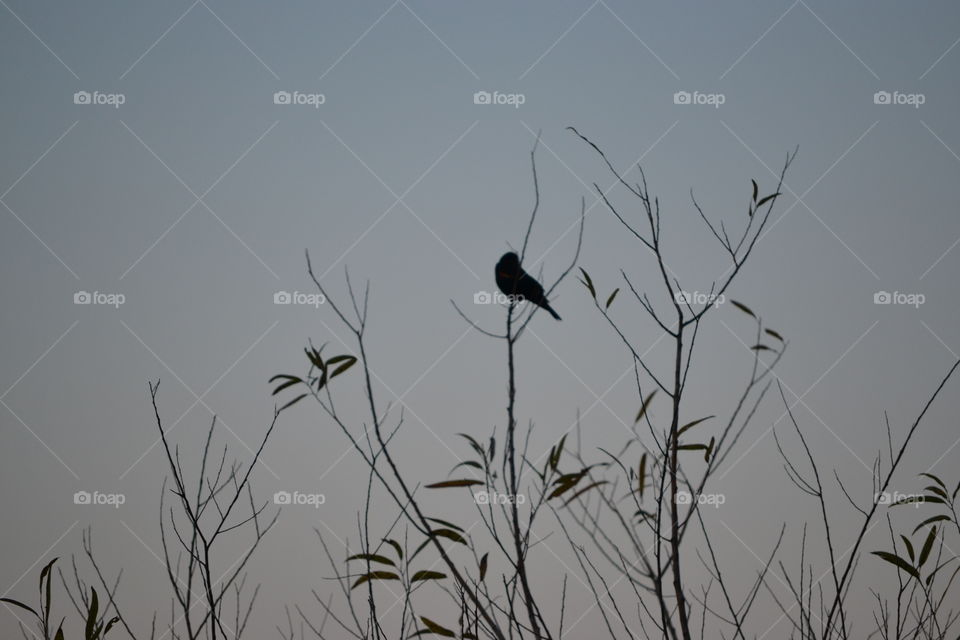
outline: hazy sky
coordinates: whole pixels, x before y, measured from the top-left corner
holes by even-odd
[[[639,160],[660,200],[669,264],[690,291],[705,291],[727,266],[690,204],[690,188],[711,215],[742,224],[752,177],[768,192],[788,150],[801,147],[769,230],[728,297],[745,301],[791,341],[778,372],[818,459],[867,500],[871,461],[884,444],[883,410],[900,436],[960,351],[958,316],[960,131],[960,7],[953,1],[639,2],[629,0],[425,2],[62,2],[0,0],[0,290],[3,310],[0,349],[0,497],[3,507],[0,595],[31,598],[40,565],[79,550],[81,529],[90,525],[106,569],[123,569],[130,610],[146,625],[148,612],[169,606],[157,525],[163,460],[146,383],[160,378],[159,411],[187,456],[195,452],[214,412],[226,426],[220,441],[245,458],[274,410],[267,379],[277,372],[301,372],[307,338],[342,353],[347,335],[328,307],[273,304],[276,291],[311,293],[303,250],[332,291],[343,296],[343,267],[359,282],[370,279],[370,355],[382,402],[403,403],[407,420],[396,445],[415,482],[437,481],[467,452],[458,431],[484,436],[505,422],[504,346],[470,330],[448,303],[453,298],[486,328],[501,326],[502,308],[472,304],[475,292],[493,290],[493,265],[509,244],[519,247],[533,199],[529,153],[538,130],[541,207],[529,254],[548,277],[557,275],[572,255],[581,196],[589,208],[581,263],[605,293],[620,285],[621,267],[654,296],[663,296],[654,264],[591,192],[613,183],[599,159],[564,127],[576,126],[625,171]],[[315,406],[304,403],[284,416],[253,480],[258,496],[293,490],[325,494],[324,506],[286,508],[252,568],[265,589],[251,624],[251,637],[270,637],[285,604],[311,604],[310,588],[331,589],[315,526],[333,543],[356,539],[356,514],[366,477],[343,437]],[[581,410],[586,450],[621,445],[639,404],[627,355],[572,277],[557,290],[554,304],[563,322],[538,314],[519,350],[520,420],[537,424],[532,448],[538,456],[565,433]],[[748,584],[785,520],[788,561],[816,508],[785,477],[769,428],[784,412],[771,395],[715,485],[728,501],[709,516],[737,584]],[[739,382],[748,374],[751,324],[727,303],[703,327],[691,385],[689,415],[729,414]],[[920,488],[915,474],[931,468],[956,483],[959,454],[955,401],[958,379],[932,411],[895,487],[905,493]],[[623,296],[614,312],[658,365],[670,357],[659,331]],[[536,551],[537,583],[548,592],[571,552],[557,536]],[[76,491],[124,494],[122,508],[73,504]],[[340,378],[343,406],[361,416],[360,376]],[[853,539],[851,511],[834,502],[841,549]],[[893,574],[871,558],[863,562],[860,586]],[[631,216],[641,215],[637,203],[615,189],[610,195]],[[780,614],[765,603],[757,625],[761,634]],[[450,495],[448,507],[468,521],[471,506]],[[873,303],[877,291],[905,293],[886,306]],[[16,632],[13,614],[0,612],[4,638]],[[578,616],[590,603],[571,577]],[[852,597],[870,625],[864,588]],[[74,304],[77,292],[98,293],[92,304]],[[601,622],[589,613],[578,631]]]

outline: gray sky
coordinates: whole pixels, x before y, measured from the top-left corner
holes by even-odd
[[[487,328],[501,325],[502,309],[472,304],[474,292],[493,289],[492,266],[508,244],[519,246],[533,198],[528,155],[538,129],[541,208],[530,251],[550,277],[564,268],[573,250],[580,197],[589,207],[581,263],[605,293],[617,286],[620,267],[658,296],[656,267],[590,191],[613,182],[600,161],[564,127],[572,125],[598,143],[623,171],[639,160],[661,202],[669,264],[689,290],[702,291],[727,267],[690,205],[690,187],[711,215],[741,222],[752,177],[768,192],[787,151],[801,145],[772,225],[729,296],[748,303],[792,343],[778,371],[819,460],[864,497],[870,494],[870,462],[884,443],[883,410],[901,435],[960,351],[956,282],[960,256],[955,184],[960,173],[959,8],[954,2],[598,2],[350,3],[283,2],[67,3],[2,0],[0,8],[0,250],[3,314],[0,347],[0,497],[5,513],[0,593],[26,598],[44,561],[79,550],[80,530],[90,524],[107,568],[124,569],[135,615],[168,606],[159,562],[158,497],[163,468],[146,382],[161,379],[160,411],[185,451],[195,452],[214,411],[230,429],[220,434],[238,456],[256,444],[273,410],[268,377],[300,370],[307,338],[343,353],[346,334],[327,307],[272,304],[275,291],[311,292],[302,251],[308,248],[327,287],[343,296],[343,268],[371,283],[370,352],[383,403],[401,397],[408,419],[397,446],[417,482],[438,481],[467,451],[457,431],[484,435],[505,421],[504,349],[469,329],[448,303],[453,298]],[[327,496],[320,510],[290,507],[266,541],[253,569],[265,588],[250,633],[267,638],[287,603],[307,603],[329,574],[311,529],[318,526],[332,540],[356,540],[355,516],[365,477],[342,436],[307,403],[285,415],[254,479],[258,495],[297,489]],[[547,451],[582,411],[587,448],[618,445],[638,406],[627,357],[572,277],[555,292],[561,324],[540,313],[520,349],[520,422],[535,421],[534,450]],[[789,559],[815,506],[786,480],[769,429],[783,408],[770,398],[716,484],[728,502],[710,516],[733,572],[747,584],[786,520]],[[738,381],[748,373],[751,326],[728,304],[702,330],[689,416],[729,413]],[[930,468],[957,482],[956,381],[932,411],[895,487],[905,492],[921,488],[914,475]],[[548,591],[570,553],[557,537],[538,552],[537,582]],[[616,310],[638,345],[655,345],[660,332],[622,297]],[[75,491],[125,494],[121,509],[73,504]],[[873,304],[877,291],[923,294],[922,306]],[[121,306],[73,303],[78,291],[124,296]],[[342,380],[344,406],[360,412],[359,375]],[[502,94],[521,104],[474,104],[479,91]],[[860,585],[892,574],[865,559]],[[758,614],[760,634],[779,614],[769,606]],[[613,191],[623,210],[639,216],[636,203]],[[834,515],[842,525],[855,523],[839,500]],[[667,363],[664,340],[650,352],[655,363]],[[0,614],[4,636],[15,633],[15,618]],[[713,104],[675,104],[676,92]],[[590,606],[582,591],[572,594],[581,613]],[[305,104],[275,104],[276,91]],[[853,533],[849,527],[838,535],[845,550]]]

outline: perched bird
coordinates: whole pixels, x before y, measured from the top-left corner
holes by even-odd
[[[518,255],[513,252],[508,252],[501,257],[495,268],[495,277],[498,288],[506,295],[519,297],[541,307],[551,314],[556,320],[561,320],[560,316],[551,308],[544,294],[544,288],[539,282],[522,269]]]

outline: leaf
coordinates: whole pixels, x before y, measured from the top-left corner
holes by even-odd
[[[619,291],[619,288],[616,288],[610,295],[607,300],[605,304],[605,309],[609,309],[610,306],[616,297]]]
[[[62,623],[61,625],[58,629],[55,635],[54,640],[64,640],[64,636],[62,630]]]
[[[758,344],[751,347],[750,346],[751,350],[760,351],[772,350],[769,346],[762,344]]]
[[[930,485],[926,487],[923,490],[930,491],[946,500],[951,500],[945,490],[935,485]]]
[[[634,424],[638,423],[643,417],[646,413],[650,403],[652,399],[656,393],[656,388],[645,398],[639,411],[635,419]]]
[[[304,382],[301,378],[294,376],[283,374],[272,376],[268,382],[272,383],[276,380],[281,379],[286,380],[274,390],[271,395],[275,395],[285,389],[296,384]]]
[[[483,466],[478,462],[471,460],[467,460],[459,463],[452,468],[451,472],[462,466],[468,466],[482,470]]]
[[[752,310],[745,305],[735,300],[729,301],[736,307],[743,312],[751,316],[752,317],[756,318],[756,316]]]
[[[479,580],[482,582],[485,578],[486,573],[488,568],[488,557],[489,553],[485,553],[481,559],[479,565]]]
[[[922,567],[929,555],[936,537],[937,530],[936,526],[933,526],[930,531],[919,555],[917,566]]]
[[[294,398],[286,403],[278,409],[278,412],[281,412],[292,406],[300,401],[304,398],[309,394],[304,393]]]
[[[782,343],[784,340],[781,334],[771,329],[765,329],[764,332],[769,335],[776,339]]]
[[[463,433],[459,433],[460,436],[468,440],[472,448],[482,457],[484,454],[484,450],[475,439],[471,436],[467,434]]]
[[[107,622],[106,626],[103,631],[103,636],[106,636],[112,627],[120,620],[118,616],[115,616]]]
[[[912,563],[915,559],[915,554],[913,546],[910,540],[905,535],[900,535],[904,543],[909,557]]]
[[[918,579],[920,578],[918,571],[907,562],[895,554],[883,551],[873,551],[872,554],[875,555],[896,566],[910,575]]]
[[[363,560],[385,564],[392,566],[396,566],[394,562],[387,557],[377,554],[372,554],[363,553],[350,556],[346,559],[348,562],[354,560]]]
[[[322,371],[326,368],[322,359],[319,351],[311,347],[310,349],[304,348],[304,350],[311,364],[316,368]]]
[[[369,581],[378,580],[400,580],[399,576],[389,571],[372,571],[362,576],[351,586],[351,590]]]
[[[639,465],[638,478],[638,491],[642,499],[642,497],[644,492],[646,480],[646,471],[647,455],[645,452],[641,457]]]
[[[429,632],[446,637],[454,637],[457,635],[452,631],[421,615],[421,620]]]
[[[759,191],[758,190],[758,185],[755,180],[751,179],[752,187],[752,199],[754,203],[756,203]]]
[[[97,621],[97,617],[99,605],[97,593],[95,589],[91,587],[91,597],[88,608],[85,632],[85,637],[90,640],[95,637],[94,634],[94,627]]]
[[[463,528],[453,523],[441,519],[429,517],[426,519],[442,525],[450,528],[460,532],[464,532]]]
[[[430,532],[430,536],[435,537],[443,537],[459,543],[466,545],[467,543],[466,539],[456,531],[449,529],[435,529]]]
[[[330,375],[330,379],[331,379],[343,373],[351,367],[357,362],[357,358],[353,356],[337,356],[340,357],[348,358],[333,371]],[[337,358],[332,358],[332,359],[326,363],[328,364]]]
[[[592,489],[597,487],[608,483],[607,479],[600,481],[596,481],[592,483],[581,489],[575,493],[569,498],[565,501],[563,506],[567,506],[571,502],[586,492]]]
[[[549,462],[549,466],[555,471],[557,470],[563,451],[566,435],[564,435],[556,446],[551,448],[551,452]]]
[[[681,427],[677,432],[678,437],[691,428],[701,423],[714,417],[714,414],[706,417],[690,422]]]
[[[583,279],[581,281],[588,289],[595,301],[596,297],[596,291],[594,286],[592,280],[587,272],[582,268],[579,269],[583,275]]]
[[[691,444],[681,445],[676,448],[679,450],[706,450],[708,449],[707,445],[701,443],[699,444]]]
[[[458,479],[456,480],[452,480],[444,481],[428,485],[424,488],[438,489],[442,488],[465,487],[486,484],[482,481],[473,479]]]
[[[446,578],[447,576],[440,572],[429,570],[422,570],[415,572],[411,579],[411,582],[430,580],[437,580]]]
[[[13,599],[4,597],[0,597],[0,602],[5,602],[19,607],[24,609],[28,611],[38,618],[40,617],[34,609],[23,603]]]
[[[756,204],[756,209],[758,209],[769,201],[781,195],[782,194],[778,192],[767,196],[763,198],[758,202]]]
[[[382,540],[393,547],[397,554],[399,559],[403,560],[403,551],[401,546],[397,542],[393,540],[388,538]]]
[[[949,516],[941,514],[939,515],[933,516],[925,520],[916,526],[912,533],[916,534],[915,533],[924,526],[932,523],[946,520],[950,520]]]
[[[928,576],[925,580],[926,585],[929,587],[930,584],[938,571],[945,566],[956,559],[955,557],[947,560],[942,563],[933,570]],[[954,572],[954,576],[960,570],[960,566]]]
[[[713,451],[715,443],[715,437],[711,437],[710,441],[705,452],[704,457],[705,462],[709,462],[710,457]]]
[[[496,445],[494,436],[491,435],[488,450],[488,454],[491,461],[495,457]]]
[[[933,480],[945,490],[946,490],[946,486],[940,478],[930,473],[924,472],[919,474],[919,475],[927,477]]]

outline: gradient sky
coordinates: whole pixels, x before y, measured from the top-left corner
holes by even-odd
[[[547,277],[556,275],[571,257],[581,196],[589,207],[581,263],[604,293],[619,285],[620,268],[661,297],[655,266],[590,191],[613,183],[601,162],[564,127],[575,125],[625,170],[640,160],[661,203],[669,264],[689,290],[704,291],[727,266],[690,204],[691,187],[710,215],[740,224],[753,177],[768,192],[788,150],[801,147],[769,231],[731,291],[791,341],[778,372],[818,459],[868,500],[872,459],[885,446],[883,411],[900,437],[960,351],[956,285],[960,262],[956,185],[960,175],[959,6],[954,2],[781,0],[764,2],[505,1],[449,2],[64,2],[0,0],[0,288],[3,310],[0,349],[0,499],[4,512],[0,594],[32,598],[36,571],[49,559],[79,551],[81,530],[90,525],[105,568],[124,571],[130,610],[146,625],[148,612],[169,606],[159,554],[158,499],[166,464],[156,443],[147,383],[160,378],[160,412],[188,456],[199,446],[213,412],[228,426],[219,439],[243,458],[261,435],[274,408],[267,379],[277,372],[301,372],[307,338],[342,353],[347,335],[328,308],[273,305],[275,291],[310,292],[304,249],[332,292],[344,295],[343,268],[371,284],[370,354],[382,403],[399,399],[408,411],[397,449],[417,483],[440,480],[467,450],[457,431],[484,436],[505,423],[504,347],[470,330],[448,303],[453,298],[486,328],[501,326],[502,309],[472,304],[474,293],[494,288],[492,266],[508,245],[519,246],[533,199],[529,153],[538,130],[541,209],[529,251]],[[366,476],[342,437],[314,406],[304,403],[284,416],[253,480],[259,497],[284,489],[324,493],[322,509],[286,508],[251,569],[265,588],[251,624],[251,637],[270,637],[286,603],[311,604],[310,588],[331,588],[314,526],[334,545],[357,539],[355,522]],[[520,420],[536,423],[533,451],[546,452],[582,411],[586,450],[620,445],[639,404],[627,356],[572,277],[554,295],[561,324],[540,313],[520,348]],[[816,505],[788,482],[768,428],[784,413],[771,396],[714,486],[728,501],[708,516],[736,584],[749,584],[784,521],[788,523],[784,561],[794,561],[804,520],[816,523]],[[748,367],[752,326],[727,304],[703,328],[691,386],[688,415],[727,414]],[[954,381],[932,411],[895,484],[903,492],[919,489],[916,473],[930,469],[956,483],[959,454]],[[535,552],[538,586],[549,594],[571,553],[557,536]],[[614,311],[640,347],[657,344],[657,328],[623,297]],[[855,595],[859,630],[870,624],[866,583],[893,577],[878,561],[865,559]],[[73,504],[77,490],[124,493],[121,509]],[[833,505],[842,550],[851,543],[855,521],[841,497]],[[874,305],[877,290],[924,295],[923,306]],[[77,291],[123,294],[123,306],[74,305]],[[274,104],[277,91],[324,94],[320,107]],[[522,106],[473,104],[476,91],[523,94]],[[342,404],[360,416],[360,376],[342,378]],[[677,91],[723,94],[721,106],[674,104]],[[80,91],[123,95],[122,106],[73,103]],[[874,104],[877,91],[923,96],[923,105]],[[469,519],[472,506],[451,495],[430,503]],[[759,634],[777,619],[779,612],[766,601],[756,615]],[[576,615],[590,607],[583,589],[571,588]],[[615,189],[613,199],[631,215],[641,214],[635,203]],[[665,340],[650,351],[654,364],[668,362]],[[0,615],[4,638],[15,634],[15,617]],[[601,622],[593,611],[577,631]]]

